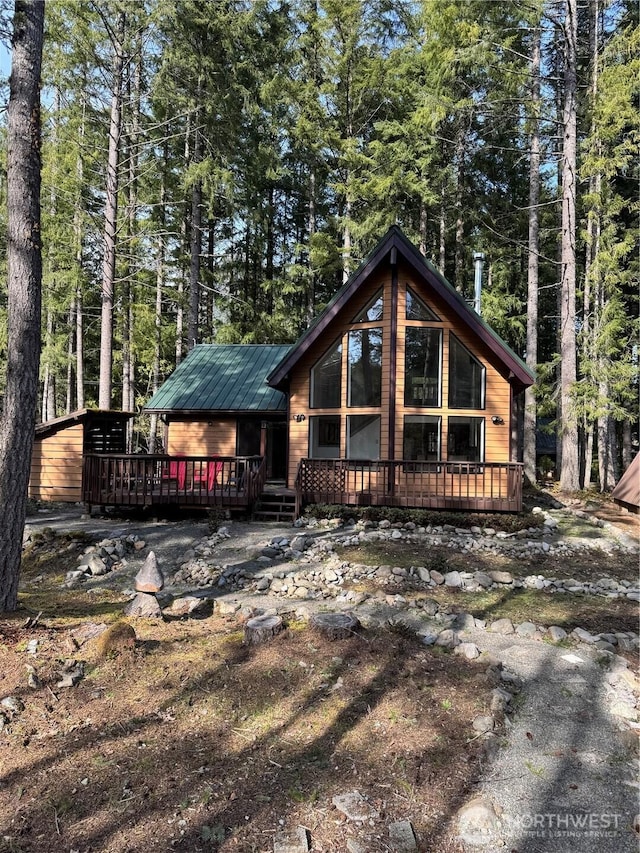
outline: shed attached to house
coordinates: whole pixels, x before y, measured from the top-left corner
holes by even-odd
[[[261,456],[266,460],[266,476],[272,480],[285,480],[287,464],[287,395],[266,385],[266,377],[290,350],[290,345],[218,345],[202,344],[194,347],[144,408],[146,412],[161,414],[165,422],[165,449],[170,456],[243,457]]]
[[[36,426],[29,485],[29,497],[35,500],[77,502],[82,501],[83,454],[88,453],[125,453],[126,423],[133,415],[125,412],[84,409]]]

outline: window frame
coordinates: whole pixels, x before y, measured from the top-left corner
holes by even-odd
[[[310,370],[309,379],[309,408],[314,409],[339,409],[342,405],[342,376],[344,349],[343,335],[335,339],[331,346],[326,349],[321,356],[313,365]],[[315,374],[318,367],[328,356],[332,352],[337,349],[341,352],[339,361],[340,367],[338,381],[338,401],[337,405],[326,406],[317,404],[315,399],[316,395],[314,391],[315,387]]]
[[[466,346],[462,342],[453,331],[449,331],[449,338],[448,365],[448,409],[464,409],[478,411],[484,411],[486,408],[486,386],[487,372],[486,365]],[[455,403],[453,397],[453,378],[458,372],[452,369],[452,355],[454,346],[457,346],[465,352],[473,362],[479,366],[481,373],[480,404],[478,405]]]
[[[482,465],[485,463],[486,446],[486,418],[482,416],[466,415],[449,415],[447,423],[447,461],[453,464],[459,464]],[[474,459],[468,458],[451,458],[451,443],[452,437],[451,430],[452,422],[456,421],[461,422],[465,421],[469,422],[469,427],[474,421],[479,427],[478,458]],[[467,447],[474,447],[470,443]]]
[[[443,383],[442,379],[443,359],[443,341],[444,337],[442,327],[434,326],[425,326],[405,325],[404,352],[404,408],[438,409],[442,408],[442,389]],[[432,332],[438,334],[437,363],[437,374],[435,378],[436,384],[436,400],[434,403],[430,402],[417,402],[413,399],[409,400],[408,373],[407,361],[408,353],[408,341],[409,333],[415,331],[420,332]]]
[[[340,414],[328,414],[326,415],[311,415],[309,418],[308,441],[308,458],[313,459],[337,459],[341,458],[341,449],[342,419]],[[337,422],[338,434],[337,444],[332,443],[320,444],[320,433],[321,421],[330,421]],[[322,447],[335,447],[337,451],[337,455],[316,455],[313,451]],[[314,448],[314,439],[317,435],[317,441]]]
[[[345,458],[351,462],[355,462],[364,461],[368,462],[380,460],[380,452],[381,434],[382,418],[380,413],[374,414],[357,414],[347,415],[345,429]],[[377,422],[378,428],[378,436],[377,440],[378,452],[378,456],[364,456],[360,455],[354,456],[351,455],[351,433],[350,429],[352,421],[359,418],[362,418]]]
[[[436,314],[416,292],[414,288],[407,282],[405,293],[405,321],[414,322],[442,322]],[[415,300],[428,316],[418,317],[409,317],[409,303],[410,299]]]
[[[373,326],[353,329],[349,329],[347,333],[347,345],[346,349],[347,367],[347,385],[346,404],[348,408],[380,408],[382,404],[382,382],[383,360],[383,352],[384,338],[382,326]],[[352,348],[351,344],[352,340],[352,336],[360,335],[362,336],[371,334],[373,332],[379,333],[380,349],[380,364],[376,366],[379,371],[379,376],[377,402],[365,402],[353,400],[353,373],[352,366],[358,362],[352,362],[351,357]],[[360,347],[362,353],[363,346],[361,342]]]
[[[405,414],[403,418],[402,449],[403,468],[404,472],[415,473],[419,473],[440,472],[442,461],[442,415],[410,414]],[[437,446],[435,459],[423,458],[425,459],[412,458],[407,452],[407,423],[412,421],[417,422],[433,423],[436,427],[436,442]]]
[[[382,286],[365,305],[354,317],[351,322],[352,324],[363,325],[361,324],[371,323],[378,324],[382,322],[384,318],[384,289]],[[378,301],[381,301],[380,316],[378,317],[371,318],[361,316],[367,313],[375,306]]]

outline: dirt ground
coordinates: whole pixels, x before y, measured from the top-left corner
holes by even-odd
[[[75,650],[74,659],[84,661],[85,677],[71,690],[57,687],[60,665],[70,654],[70,632],[87,622],[47,619],[45,626],[25,630],[17,619],[3,625],[0,694],[18,697],[24,705],[0,735],[2,770],[0,793],[1,850],[46,853],[55,850],[109,853],[152,850],[213,851],[272,851],[276,831],[301,825],[309,829],[315,851],[344,851],[347,838],[359,839],[368,852],[389,850],[387,824],[408,817],[427,848],[450,853],[459,849],[446,824],[468,794],[470,781],[481,773],[482,745],[470,727],[474,716],[488,708],[488,686],[483,682],[486,664],[463,663],[449,654],[428,651],[413,638],[390,632],[357,634],[346,640],[330,641],[294,622],[268,646],[246,647],[237,620],[212,617],[200,621],[138,624],[135,651],[101,660],[92,641]],[[357,790],[366,798],[378,816],[364,825],[348,823],[332,804],[333,795]],[[26,687],[26,661],[35,665],[41,685],[37,690]],[[38,640],[38,654],[30,657],[25,649],[32,640]]]
[[[22,610],[0,621],[0,700],[13,696],[14,706],[0,705],[0,848],[1,853],[141,853],[149,850],[272,853],[276,833],[303,825],[308,831],[314,853],[346,850],[349,838],[368,853],[395,850],[389,839],[389,825],[404,818],[412,822],[421,852],[462,853],[450,828],[452,819],[486,769],[485,741],[471,726],[474,717],[488,711],[492,683],[484,657],[470,663],[448,652],[426,647],[401,629],[359,631],[346,640],[329,641],[295,619],[267,646],[244,645],[242,617],[214,615],[181,621],[128,620],[137,634],[134,648],[104,653],[99,639],[89,639],[93,626],[121,622],[124,597],[118,592],[61,589],[64,573],[89,541],[80,533],[43,541],[25,557]],[[599,603],[583,625],[593,631],[600,623],[616,631],[637,623],[637,605]],[[370,821],[348,822],[332,803],[334,795],[359,790],[375,812]],[[584,573],[637,577],[637,558],[616,558],[608,565],[582,565]],[[74,687],[60,687],[61,673],[75,662],[85,673]],[[635,517],[620,513],[622,528],[628,533],[638,528]],[[476,598],[476,605],[498,615],[497,604]],[[470,600],[453,598],[452,609],[473,609]],[[441,555],[455,569],[459,555]]]

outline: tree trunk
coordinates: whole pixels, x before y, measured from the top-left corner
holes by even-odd
[[[623,421],[622,442],[622,472],[626,471],[633,459],[632,447],[632,427],[631,422],[628,418]]]
[[[562,206],[560,348],[561,364],[561,381],[560,394],[562,417],[561,425],[562,461],[560,488],[565,491],[575,491],[579,489],[578,439],[577,422],[572,394],[577,378],[576,325],[576,200],[577,178],[576,170],[577,154],[577,9],[576,0],[565,0],[564,36],[565,40],[562,175]]]
[[[188,333],[187,349],[191,350],[200,340],[199,325],[200,296],[200,270],[202,247],[202,180],[198,177],[192,186],[191,207],[190,267]],[[196,110],[194,134],[194,146],[193,161],[198,164],[201,157],[201,131],[199,125],[199,112]],[[197,89],[199,98],[201,88],[201,82],[199,81]]]
[[[316,277],[312,256],[313,238],[316,232],[316,177],[315,168],[312,167],[309,182],[308,236],[309,254],[309,280],[306,297],[306,305],[305,320],[308,328],[313,321],[315,313],[315,305]]]
[[[83,308],[82,289],[80,284],[76,291],[76,392],[76,406],[78,410],[84,409],[84,343],[83,338],[84,334],[83,323]]]
[[[427,257],[427,234],[428,218],[426,205],[422,199],[420,203],[419,224],[419,229],[420,239],[419,250],[423,257]]]
[[[438,267],[441,274],[445,275],[446,251],[446,212],[445,205],[446,193],[444,179],[441,188],[440,210],[439,229],[439,258]]]
[[[176,326],[175,349],[175,359],[176,367],[180,364],[183,356],[184,336],[184,293],[186,274],[186,265],[182,263],[178,279],[176,305]],[[190,113],[187,117],[184,140],[184,168],[187,169],[190,163],[191,151],[190,143],[191,127],[191,118]],[[187,244],[188,234],[187,230],[188,210],[188,201],[185,197],[185,208],[181,226],[182,258],[187,256]]]
[[[8,215],[7,278],[8,332],[6,385],[4,404],[0,425],[0,613],[16,609],[27,496],[36,414],[39,375],[42,263],[40,217],[40,85],[44,22],[44,2],[16,0],[12,41],[12,65],[8,108],[7,201]]]
[[[159,213],[159,232],[157,244],[156,275],[156,294],[154,322],[155,326],[154,356],[152,378],[152,393],[155,394],[160,384],[161,337],[162,317],[162,294],[165,270],[165,214],[166,192],[166,175],[165,170],[168,154],[168,144],[165,139],[163,153],[162,169],[160,178]],[[149,450],[152,454],[156,452],[158,419],[158,413],[153,413],[150,419]]]
[[[130,61],[136,65],[131,73],[131,66],[127,76],[128,98],[130,114],[127,131],[128,169],[127,182],[128,186],[127,209],[127,218],[128,244],[125,281],[124,327],[122,361],[122,410],[135,413],[135,357],[133,343],[135,319],[134,303],[136,297],[135,286],[138,270],[137,251],[138,165],[138,149],[140,138],[140,125],[139,121],[141,81],[141,51],[133,50],[134,58]],[[126,426],[126,449],[129,454],[133,451],[133,439],[134,419],[128,419]]]
[[[83,286],[83,257],[82,253],[83,243],[81,208],[82,200],[82,189],[84,169],[82,154],[85,132],[85,124],[86,104],[83,104],[82,120],[79,133],[80,149],[77,157],[76,166],[77,192],[74,214],[73,229],[75,244],[75,265],[76,287],[75,299],[76,307],[76,322],[75,331],[76,345],[75,349],[76,363],[76,406],[78,410],[84,408],[84,371]]]
[[[352,249],[350,220],[351,214],[351,202],[348,197],[345,202],[344,219],[343,242],[343,284],[349,279],[351,268],[351,253]]]
[[[44,348],[47,353],[47,362],[44,369],[42,399],[41,416],[42,422],[54,419],[56,416],[56,406],[55,375],[53,369],[54,325],[53,313],[49,307],[46,313],[47,318],[46,323],[45,346]]]
[[[215,279],[215,260],[216,240],[215,219],[211,216],[207,222],[207,257],[206,261],[208,289],[206,295],[206,318],[205,323],[206,341],[212,343],[215,339],[215,293],[213,287]]]
[[[245,626],[244,635],[244,643],[247,645],[253,645],[262,644],[268,642],[282,630],[283,626],[283,622],[282,617],[275,615],[263,615],[248,620]]]
[[[455,248],[454,263],[454,285],[459,292],[464,293],[464,209],[465,160],[466,154],[465,147],[465,134],[462,125],[458,131],[456,143],[456,196],[455,200],[456,216]]]
[[[617,480],[617,446],[616,425],[612,416],[607,413],[598,418],[597,426],[598,434],[598,459],[600,492],[604,493],[612,490]],[[609,393],[608,383],[603,382],[600,389],[602,396]]]
[[[531,128],[529,176],[528,268],[527,287],[527,326],[526,359],[527,366],[534,372],[537,366],[538,291],[539,245],[540,153],[539,122],[540,96],[540,27],[533,30],[531,60],[531,89],[530,114]],[[523,459],[525,479],[533,486],[536,482],[536,456],[537,410],[535,389],[533,386],[525,390]]]
[[[318,613],[311,616],[309,624],[312,628],[316,630],[328,639],[333,640],[346,639],[352,636],[360,626],[359,621],[353,613],[344,612],[346,613]]]
[[[587,234],[585,248],[585,265],[583,299],[583,318],[582,323],[583,357],[585,363],[593,365],[596,357],[595,331],[598,326],[593,317],[594,292],[598,292],[598,263],[600,228],[600,175],[596,173],[589,178],[589,199],[598,199],[595,203],[591,201],[587,216]],[[591,474],[595,426],[593,414],[587,407],[583,414],[584,447],[581,461],[582,473],[581,485],[583,489],[589,489],[591,482]],[[592,69],[591,100],[594,105],[598,91],[599,59],[598,49],[599,7],[599,0],[594,0],[590,4],[591,21],[590,32],[590,52]],[[596,133],[595,117],[592,121],[591,133],[593,137]]]
[[[111,408],[112,392],[113,348],[113,313],[115,292],[117,216],[118,212],[118,181],[120,142],[122,123],[123,47],[126,20],[124,10],[119,13],[113,48],[112,98],[109,133],[104,233],[104,251],[103,262],[99,390],[99,408],[107,410]]]
[[[75,338],[74,331],[76,304],[73,298],[69,309],[68,322],[67,359],[66,392],[65,414],[70,414],[73,409],[73,376],[74,346]]]

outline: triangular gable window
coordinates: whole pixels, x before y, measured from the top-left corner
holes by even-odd
[[[361,323],[378,321],[383,318],[383,299],[382,290],[380,290],[365,307],[362,311],[359,312],[353,320],[354,323]]]
[[[429,307],[407,286],[406,297],[406,320],[438,321],[439,319]]]

